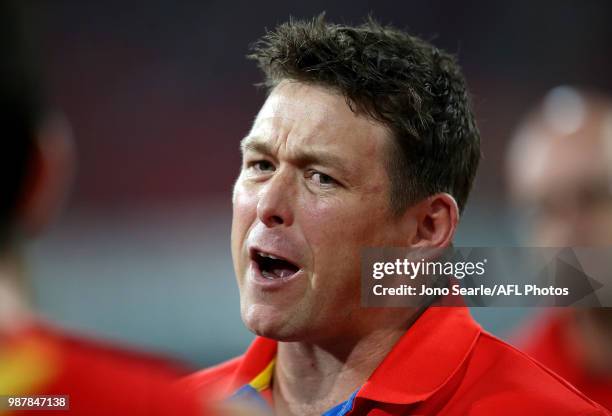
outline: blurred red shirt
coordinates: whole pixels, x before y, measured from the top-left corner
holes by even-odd
[[[197,415],[202,414],[199,398],[185,393],[177,388],[175,379],[184,374],[184,369],[154,356],[135,352],[71,335],[38,323],[12,334],[0,335],[0,395],[69,395],[69,410],[15,410],[14,415],[85,415],[89,416],[128,415]],[[13,414],[0,407],[0,415]]]
[[[523,339],[517,342],[521,349],[568,381],[590,398],[612,411],[612,378],[594,374],[586,369],[579,361],[580,354],[569,340],[568,329],[571,325],[571,320],[575,318],[570,310],[548,311],[538,320],[536,324],[518,336]]]

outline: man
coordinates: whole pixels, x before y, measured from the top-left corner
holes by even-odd
[[[245,355],[194,375],[185,382],[192,389],[216,390],[225,400],[251,403],[254,408],[269,407],[278,415],[531,414],[604,414],[603,410],[543,367],[481,330],[464,307],[429,308],[420,314],[413,309],[360,307],[360,252],[363,247],[405,246],[415,248],[442,248],[450,245],[479,161],[479,138],[460,71],[452,57],[421,40],[372,21],[358,27],[327,24],[321,16],[313,21],[289,21],[268,34],[255,45],[252,57],[264,71],[269,95],[242,144],[243,164],[233,192],[232,254],[241,298],[241,313],[246,326],[258,336]]]
[[[180,368],[161,359],[86,339],[59,329],[38,317],[29,304],[26,281],[20,253],[23,241],[43,231],[60,207],[71,178],[74,159],[68,127],[64,120],[49,112],[43,101],[35,65],[31,64],[25,35],[14,4],[0,0],[0,115],[2,134],[0,189],[0,414],[40,414],[40,410],[29,408],[17,409],[9,406],[8,396],[20,398],[31,395],[62,395],[66,401],[54,400],[55,405],[65,404],[62,408],[43,412],[49,415],[135,415],[200,414],[200,399],[174,390],[174,380],[184,373]]]
[[[609,247],[612,242],[612,100],[599,94],[567,87],[558,87],[549,92],[540,105],[529,114],[518,130],[511,149],[509,163],[510,185],[515,202],[523,209],[531,213],[528,241],[531,245],[550,247],[582,246]],[[519,343],[525,351],[569,381],[588,396],[612,410],[612,309],[575,309],[550,311],[542,316],[538,323],[529,329],[523,329]]]

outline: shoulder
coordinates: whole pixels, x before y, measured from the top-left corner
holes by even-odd
[[[482,394],[474,401],[471,414],[530,414],[585,415],[608,415],[603,408],[591,400],[558,375],[524,353],[484,331],[475,346],[472,355],[468,360],[463,384],[471,385],[473,389],[480,390]],[[507,409],[507,413],[503,413],[503,409]]]

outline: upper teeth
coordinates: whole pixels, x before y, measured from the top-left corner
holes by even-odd
[[[267,253],[260,252],[259,254],[260,256],[272,259],[281,260],[281,259],[277,257]]]

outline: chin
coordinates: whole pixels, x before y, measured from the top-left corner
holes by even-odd
[[[304,338],[300,335],[305,332],[298,327],[287,318],[293,315],[289,312],[283,312],[270,305],[265,305],[257,304],[255,305],[249,305],[244,308],[241,313],[243,322],[248,330],[256,335],[284,342],[290,342],[299,341]]]

